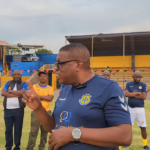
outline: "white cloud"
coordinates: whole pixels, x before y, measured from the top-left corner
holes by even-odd
[[[4,0],[0,0],[0,40],[5,40],[12,43],[37,44],[43,44],[47,48],[51,49],[54,53],[58,52],[59,48],[63,46],[65,42],[64,36],[83,34],[105,33],[118,32],[146,31],[150,29],[150,23],[149,19],[150,9],[149,10],[150,1],[148,0],[140,1],[142,0],[131,0],[122,1],[116,0],[106,0],[108,1],[100,0],[64,0]]]

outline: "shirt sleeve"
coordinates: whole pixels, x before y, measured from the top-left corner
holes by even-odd
[[[126,90],[130,91],[129,90],[129,84],[127,82],[125,89]]]
[[[52,115],[53,118],[54,116],[54,114],[56,107],[55,105]]]
[[[50,95],[54,95],[53,91],[53,87],[50,87],[49,94]]]
[[[143,86],[143,92],[146,93],[147,93],[147,85],[145,83]]]
[[[55,119],[54,114],[57,106],[57,102],[59,98],[59,96],[55,103],[55,105],[52,115]]]
[[[22,90],[27,90],[27,83],[24,83],[22,87]]]
[[[8,82],[7,82],[4,87],[3,90],[9,91],[8,90]]]
[[[129,109],[123,92],[121,88],[115,83],[110,83],[112,84],[109,84],[103,94],[102,99],[104,99],[104,102],[102,103],[103,111],[104,109],[105,118],[108,124],[108,126],[114,126],[122,124],[131,124],[130,114],[129,113]]]

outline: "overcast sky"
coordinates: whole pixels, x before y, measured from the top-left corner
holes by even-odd
[[[150,31],[150,0],[0,0],[0,40],[5,40],[10,43],[17,44],[15,43],[30,44],[40,44],[45,45],[46,48],[51,49],[53,53],[57,53],[60,47],[64,46],[65,42],[65,36],[86,34],[105,33],[127,32],[142,31]]]

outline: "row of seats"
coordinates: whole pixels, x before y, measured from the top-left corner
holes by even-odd
[[[110,74],[111,80],[113,80],[117,82],[122,89],[124,89],[127,82],[129,82],[133,81],[132,76],[134,72],[133,71],[129,72],[129,71],[124,72],[124,80],[123,77],[123,72],[119,71],[117,72],[111,72]],[[145,82],[143,83],[147,84],[148,89],[150,92],[150,69],[149,72],[146,72],[146,70],[144,71],[140,71],[142,76],[144,77],[141,79],[141,82]],[[102,71],[100,74],[99,71],[96,71],[93,73],[97,74],[102,75]]]

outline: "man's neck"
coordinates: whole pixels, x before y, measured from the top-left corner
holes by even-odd
[[[13,80],[16,84],[17,83],[21,82],[21,79],[17,81]]]
[[[136,84],[139,84],[141,82],[137,82],[139,83],[132,81]]]
[[[42,86],[46,86],[48,84],[44,83],[38,83]]]
[[[75,86],[79,85],[79,84],[83,84],[88,81],[95,76],[94,75],[91,71],[85,71],[87,72],[82,72],[82,75],[79,75],[78,82],[78,83],[77,82]]]

